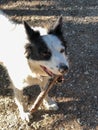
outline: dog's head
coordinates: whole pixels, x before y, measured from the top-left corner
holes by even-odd
[[[26,44],[25,49],[26,58],[28,59],[30,66],[33,71],[34,72],[40,74],[38,75],[46,76],[61,75],[67,72],[68,68],[69,68],[68,59],[66,52],[66,42],[63,37],[62,30],[62,17],[60,17],[57,21],[53,28],[49,30],[46,34],[42,35],[40,31],[37,31],[32,28],[25,22],[24,23],[25,28],[29,43]]]

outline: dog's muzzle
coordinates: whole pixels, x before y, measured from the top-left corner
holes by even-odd
[[[58,68],[59,72],[61,73],[57,81],[59,83],[64,82],[64,77],[65,75],[68,71],[68,66],[62,63],[61,63]],[[41,68],[51,77],[53,77],[57,75],[53,73],[48,69],[44,66],[41,65]]]
[[[68,66],[62,63],[59,65],[59,71],[62,75],[58,78],[57,82],[60,83],[64,82],[65,78],[64,80],[64,76],[67,72],[68,74]]]

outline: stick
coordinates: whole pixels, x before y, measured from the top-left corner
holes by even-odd
[[[35,101],[32,107],[31,108],[30,112],[31,114],[35,112],[38,108],[47,94],[52,87],[59,77],[60,76],[57,76],[53,78],[53,79],[49,84],[48,86],[47,84],[47,86],[39,95]]]

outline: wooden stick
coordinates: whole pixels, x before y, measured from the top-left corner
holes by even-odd
[[[57,76],[53,78],[51,82],[50,80],[49,86],[48,84],[47,86],[39,95],[35,101],[32,107],[31,108],[30,112],[31,114],[35,112],[38,108],[47,94],[52,87],[59,77],[60,76]]]

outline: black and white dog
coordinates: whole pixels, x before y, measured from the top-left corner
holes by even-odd
[[[1,11],[0,12],[0,63],[6,67],[10,77],[12,83],[15,96],[15,100],[17,105],[19,109],[21,118],[26,120],[29,121],[29,112],[27,112],[25,102],[23,98],[23,88],[24,88],[30,85],[34,85],[38,84],[40,86],[41,90],[42,91],[43,91],[49,79],[55,75],[62,75],[67,72],[68,68],[69,68],[68,59],[66,52],[66,43],[64,40],[62,32],[62,17],[59,18],[53,28],[47,31],[46,29],[39,27],[34,27],[36,28],[30,27],[25,21],[24,24],[17,24],[9,20],[5,14]],[[44,106],[49,110],[56,110],[59,108],[58,107],[55,101],[54,101],[47,95],[43,101]]]

